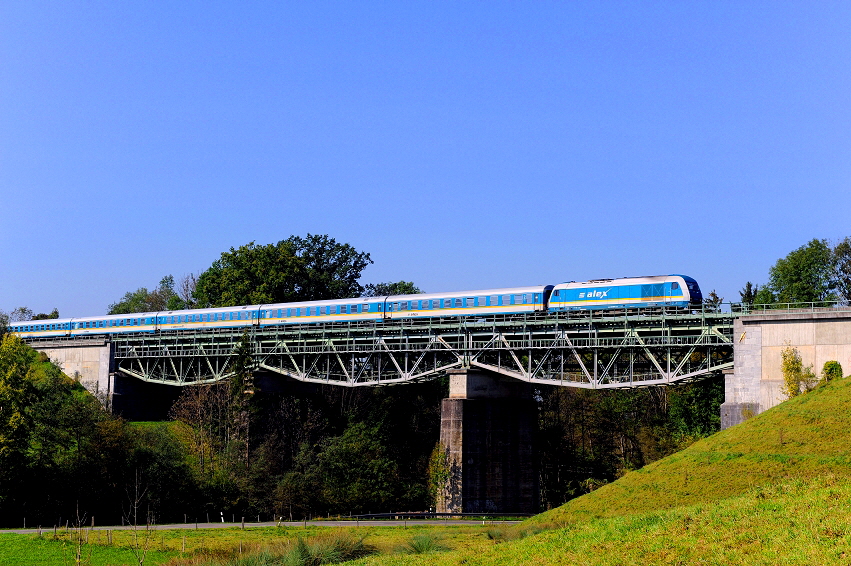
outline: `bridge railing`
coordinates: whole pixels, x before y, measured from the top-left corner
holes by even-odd
[[[783,302],[764,304],[732,303],[733,312],[743,315],[766,314],[776,314],[825,313],[851,312],[851,302],[839,300],[832,300],[830,301],[804,302]]]

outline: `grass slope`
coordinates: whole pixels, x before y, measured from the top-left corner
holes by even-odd
[[[666,511],[592,520],[544,532],[513,542],[491,544],[474,552],[461,551],[411,556],[375,556],[350,564],[367,565],[456,565],[483,566],[513,564],[586,565],[717,564],[843,564],[851,560],[851,482],[834,478],[819,478],[812,481],[794,480],[774,486],[757,488],[744,495],[709,504],[703,504]]]
[[[720,432],[680,452],[624,476],[617,481],[527,521],[521,528],[548,527],[545,531],[520,540],[490,545],[475,552],[459,551],[417,557],[377,556],[362,560],[361,564],[676,564],[697,563],[720,564],[818,564],[851,561],[851,383],[851,378],[834,382],[782,404],[735,427]]]
[[[675,454],[632,472],[608,485],[530,520],[530,524],[560,524],[595,518],[619,516],[709,502],[745,493],[754,487],[768,485],[792,478],[813,478],[827,474],[851,478],[851,379],[845,379],[822,386],[811,392],[785,402],[739,425],[712,435]]]

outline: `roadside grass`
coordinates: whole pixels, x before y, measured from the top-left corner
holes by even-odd
[[[309,525],[305,527],[258,527],[252,528],[143,530],[137,531],[136,548],[148,549],[146,564],[176,566],[248,564],[322,564],[354,559],[373,553],[393,554],[406,547],[410,552],[432,553],[453,548],[462,549],[484,548],[488,544],[487,529],[493,527],[472,525],[453,525],[450,520],[446,526],[430,526],[411,524],[406,527],[374,526],[340,528]],[[53,530],[45,531],[42,536],[0,533],[0,564],[73,564],[79,532],[60,529],[54,538]],[[134,551],[134,532],[130,530],[83,530],[81,547],[84,564],[138,564]]]
[[[2,533],[0,537],[0,564],[9,565],[70,565],[76,563],[77,553],[77,545],[67,540],[52,540],[52,535],[39,538],[35,535],[29,535]],[[81,548],[80,559],[82,564],[89,564],[93,566],[108,565],[139,564],[136,555],[130,548],[84,544]],[[148,551],[146,564],[162,564],[176,555],[173,552]]]
[[[796,479],[775,485],[755,488],[746,494],[723,500],[670,510],[625,516],[592,519],[541,532],[507,542],[491,541],[487,547],[427,555],[391,555],[373,556],[350,563],[354,565],[437,565],[560,564],[616,565],[695,564],[823,564],[851,562],[851,483],[847,478],[823,477],[808,481]]]

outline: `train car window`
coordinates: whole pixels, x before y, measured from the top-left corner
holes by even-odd
[[[323,306],[321,306],[320,305],[319,310],[320,315],[326,314],[327,310],[326,312],[327,307]]]
[[[458,298],[454,299],[454,304],[455,308],[459,308],[462,307],[462,299]]]
[[[672,291],[673,290],[677,290],[679,289],[679,285],[677,282],[673,282],[671,286]]]

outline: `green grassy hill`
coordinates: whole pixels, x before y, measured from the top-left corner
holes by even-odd
[[[552,564],[627,564],[740,563],[763,564],[794,563],[818,564],[851,561],[851,378],[827,384],[807,394],[788,401],[733,428],[715,434],[682,451],[622,477],[615,482],[527,521],[518,529],[546,528],[543,532],[518,540],[426,557],[373,557],[362,562],[373,564],[496,564],[529,563]]]
[[[596,517],[610,517],[665,509],[713,501],[741,494],[753,488],[793,478],[807,479],[828,474],[851,478],[851,378],[827,384],[809,393],[785,402],[737,426],[715,434],[694,444],[682,451],[628,474],[612,483],[531,520],[533,524],[564,523]]]

